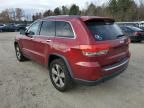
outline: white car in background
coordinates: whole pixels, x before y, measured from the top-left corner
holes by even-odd
[[[144,21],[141,21],[139,24],[140,29],[141,28],[144,28]]]
[[[119,25],[132,26],[134,26],[144,30],[144,21],[138,21],[136,22],[115,22]]]

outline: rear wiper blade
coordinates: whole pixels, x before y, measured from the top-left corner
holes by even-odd
[[[116,37],[119,38],[126,36],[123,34],[119,35]]]

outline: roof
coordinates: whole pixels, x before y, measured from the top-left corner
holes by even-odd
[[[93,16],[87,16],[73,15],[59,15],[57,16],[51,16],[43,18],[44,20],[49,19],[63,19],[67,20],[76,19],[80,19],[84,21],[86,21],[94,19],[105,19],[114,20],[111,18],[107,17]]]

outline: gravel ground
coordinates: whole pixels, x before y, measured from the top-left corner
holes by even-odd
[[[76,87],[70,91],[65,93],[62,93],[56,90],[52,85],[49,77],[48,70],[44,67],[32,61],[28,61],[21,63],[16,60],[13,44],[14,38],[17,33],[0,33],[0,108],[144,108],[144,42],[140,43],[130,44],[130,48],[132,55],[130,63],[128,69],[124,73],[117,77],[111,80],[96,86],[84,86],[80,85]]]

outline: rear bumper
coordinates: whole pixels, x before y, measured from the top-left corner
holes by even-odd
[[[88,80],[76,79],[74,80],[76,83],[90,86],[96,85],[100,83],[104,82],[113,78],[119,75],[123,72],[124,72],[124,71],[127,67],[128,65],[125,66],[125,67],[120,70],[116,72],[114,72],[110,74],[104,76],[96,80],[92,81]]]
[[[129,61],[129,59],[126,59],[122,61],[113,65],[105,67],[104,69],[103,67],[103,71],[99,72],[102,73],[102,77],[101,75],[98,79],[94,80],[87,80],[79,79],[75,78],[74,80],[77,84],[78,83],[85,85],[95,85],[99,83],[104,82],[117,76],[123,72],[125,72],[123,71],[127,68]]]

